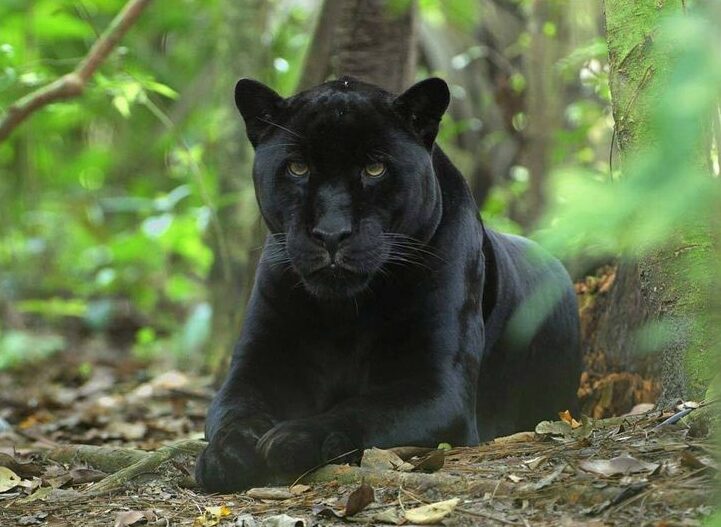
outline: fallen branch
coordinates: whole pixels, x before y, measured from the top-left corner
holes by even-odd
[[[152,0],[129,0],[128,2],[92,47],[88,54],[74,70],[49,84],[30,93],[11,105],[0,123],[0,142],[4,141],[12,132],[16,128],[34,112],[53,102],[80,96],[83,92],[88,82],[98,68],[138,18],[142,12]]]
[[[388,470],[372,470],[360,467],[344,465],[328,465],[303,478],[302,483],[322,483],[335,482],[345,485],[358,485],[364,482],[375,487],[396,487],[413,488],[423,491],[434,489],[438,491],[451,493],[466,492],[473,494],[483,495],[487,492],[499,495],[507,495],[511,490],[511,485],[504,481],[492,479],[474,479],[462,476],[442,473],[429,473],[403,472]]]
[[[145,451],[126,448],[114,447],[105,447],[89,445],[68,445],[51,450],[46,454],[46,458],[58,462],[70,465],[87,465],[99,470],[110,474],[116,472],[137,462],[147,457],[150,453]]]
[[[197,455],[206,445],[205,441],[193,440],[182,440],[152,452],[122,448],[103,447],[86,445],[72,445],[52,450],[47,454],[47,458],[66,463],[82,462],[100,470],[113,473],[84,492],[85,496],[106,493],[120,488],[139,475],[156,472],[161,465],[180,454]],[[509,492],[511,487],[507,482],[492,480],[475,480],[466,477],[441,473],[425,473],[403,472],[388,470],[372,470],[356,466],[340,465],[327,465],[301,479],[305,483],[320,483],[337,482],[341,484],[355,485],[364,480],[369,484],[375,486],[400,486],[426,490],[433,488],[441,491],[454,492],[466,491],[482,494],[486,492],[501,494]],[[290,479],[282,483],[291,483]]]
[[[206,443],[194,440],[182,440],[161,448],[154,452],[148,452],[137,461],[127,466],[108,476],[82,493],[85,496],[93,496],[106,493],[121,488],[137,476],[150,473],[156,472],[161,465],[166,462],[171,460],[181,454],[196,455],[205,447]]]

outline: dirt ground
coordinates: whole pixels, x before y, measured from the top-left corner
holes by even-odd
[[[145,468],[118,487],[104,487],[107,476],[137,459],[109,463],[130,449],[155,451],[180,439],[200,439],[205,409],[212,394],[210,380],[174,371],[151,373],[130,359],[91,349],[84,354],[65,354],[28,369],[0,374],[0,525],[97,526],[161,525],[286,527],[307,525],[442,523],[446,525],[655,525],[701,525],[716,505],[717,447],[707,436],[703,420],[686,421],[696,413],[710,409],[690,404],[685,419],[663,424],[680,410],[648,411],[642,415],[596,420],[567,416],[556,422],[539,424],[538,429],[471,448],[453,448],[431,452],[406,449],[365,453],[361,467],[326,467],[302,478],[294,484],[227,495],[208,495],[192,487],[193,455],[179,449],[157,466]],[[119,448],[112,455],[93,459],[65,446],[82,444]],[[442,501],[434,510],[415,509]]]

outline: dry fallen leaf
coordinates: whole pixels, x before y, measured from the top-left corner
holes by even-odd
[[[570,425],[573,430],[581,426],[581,423],[575,420],[572,416],[569,410],[567,410],[558,413],[560,419]]]
[[[35,476],[39,476],[42,474],[43,470],[41,466],[30,461],[24,462],[18,461],[15,457],[5,453],[0,452],[0,466],[8,468],[21,477],[27,478]]]
[[[536,426],[535,430],[536,434],[558,436],[571,436],[573,430],[570,424],[564,421],[542,421]]]
[[[311,487],[307,485],[301,484],[296,484],[289,488],[289,492],[293,495],[299,495],[304,493],[311,489]]]
[[[118,437],[130,441],[139,440],[144,438],[147,432],[147,425],[141,422],[134,423],[118,421],[112,421],[106,428],[107,433],[112,437]]]
[[[593,421],[584,415],[580,423],[572,419],[572,423],[564,420],[556,421],[542,421],[535,427],[535,432],[540,435],[561,436],[567,439],[583,439],[589,437],[593,432]]]
[[[17,504],[26,504],[31,503],[38,500],[44,500],[50,496],[55,489],[52,487],[40,487],[33,493],[31,495],[24,498],[20,499],[15,502]]]
[[[42,479],[37,477],[33,477],[32,479],[21,479],[19,486],[26,490],[31,492],[40,487],[43,483]]]
[[[389,450],[378,449],[374,448],[364,450],[361,462],[361,467],[373,470],[383,470],[410,471],[414,468],[412,464],[405,462],[396,454]]]
[[[171,370],[159,375],[152,380],[150,384],[154,387],[167,390],[181,388],[187,385],[189,380],[185,374],[176,370]]]
[[[69,474],[72,480],[72,485],[77,485],[99,481],[105,478],[108,474],[104,472],[90,468],[77,468],[70,470]]]
[[[507,443],[516,443],[533,441],[535,438],[535,433],[530,431],[526,431],[522,432],[519,432],[506,436],[499,437],[494,439],[493,442],[496,443],[506,444]]]
[[[316,516],[324,518],[335,519],[341,519],[345,517],[344,511],[339,511],[327,505],[321,504],[317,504],[312,507],[312,513]]]
[[[579,463],[579,467],[586,471],[608,477],[618,475],[622,475],[634,473],[650,473],[659,468],[659,464],[645,462],[632,457],[628,455],[623,455],[607,460],[597,459],[599,460],[584,460]]]
[[[286,514],[282,514],[280,515],[272,516],[264,519],[261,524],[262,527],[306,527],[306,523],[304,519],[291,517]]]
[[[20,484],[21,478],[11,470],[6,467],[0,466],[0,492],[5,492],[10,490],[14,488]]]
[[[231,511],[229,507],[222,505],[224,506],[206,507],[205,512],[201,515],[195,518],[193,523],[193,527],[213,527],[219,524],[223,518],[231,515]]]
[[[363,510],[364,508],[375,500],[374,489],[369,485],[363,482],[360,486],[349,495],[345,508],[345,516],[352,516]]]
[[[718,470],[716,463],[711,458],[704,456],[697,456],[693,454],[688,450],[684,450],[681,454],[681,464],[695,470],[704,469],[710,472],[713,472]]]
[[[49,514],[45,512],[38,512],[30,515],[23,516],[18,520],[17,524],[22,526],[33,525],[41,525],[46,524],[45,520]]]
[[[259,524],[255,519],[252,514],[246,514],[242,514],[236,518],[234,523],[235,527],[255,527]]]
[[[535,470],[546,461],[548,460],[548,456],[544,455],[540,455],[542,456],[539,456],[524,462],[528,467],[529,469],[534,470]]]
[[[146,518],[145,513],[140,511],[122,511],[117,514],[115,522],[114,527],[127,527],[131,526],[135,524],[141,520]]]
[[[649,412],[655,408],[655,404],[651,403],[639,403],[632,407],[630,411],[622,415],[622,417],[628,416],[639,415]]]
[[[453,512],[459,503],[459,498],[452,499],[438,502],[405,511],[405,518],[411,523],[423,525],[437,524],[447,516]]]
[[[549,486],[555,482],[561,475],[566,468],[567,464],[562,462],[552,472],[536,482],[532,482],[526,483],[520,487],[520,492],[536,491],[544,488]]]
[[[235,518],[234,523],[235,527],[257,527],[257,522],[254,517],[250,514],[242,514]]]
[[[398,516],[395,509],[391,508],[378,512],[373,515],[373,521],[382,524],[386,524],[399,525],[406,521]]]
[[[441,469],[445,463],[445,450],[433,450],[419,459],[411,462],[415,471],[428,472],[434,472]]]

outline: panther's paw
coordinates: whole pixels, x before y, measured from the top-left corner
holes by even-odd
[[[362,450],[355,447],[351,440],[345,433],[335,431],[328,434],[324,440],[321,449],[321,453],[322,463],[331,462],[339,464],[344,463],[352,463],[360,461],[362,454]]]
[[[299,474],[321,463],[321,448],[325,434],[306,421],[297,420],[280,423],[263,435],[257,443],[257,451],[267,465],[270,471],[277,474]]]
[[[329,432],[327,427],[311,419],[303,420],[286,421],[277,425],[261,437],[257,446],[257,450],[271,471],[278,474],[299,474],[331,460],[349,451],[353,449],[350,439],[344,433],[333,431]]]
[[[264,474],[264,464],[256,452],[254,444],[241,432],[221,433],[208,444],[198,457],[195,468],[195,478],[198,485],[207,491],[214,492],[227,492],[243,490],[261,482]]]

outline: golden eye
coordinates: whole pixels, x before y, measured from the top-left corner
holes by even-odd
[[[386,168],[384,164],[379,162],[374,162],[376,163],[371,163],[365,166],[364,171],[366,175],[372,178],[376,178],[382,176],[386,172]]]
[[[288,164],[288,170],[293,176],[298,177],[303,177],[307,176],[309,172],[309,168],[307,164],[302,162],[297,162],[293,161]]]

